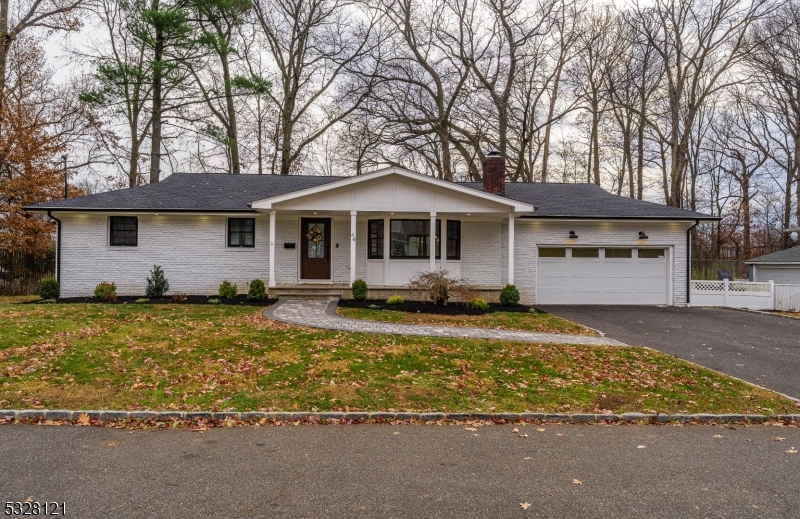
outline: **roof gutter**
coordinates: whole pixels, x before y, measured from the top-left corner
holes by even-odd
[[[605,221],[626,220],[649,221],[692,221],[696,222],[703,221],[719,221],[722,217],[707,216],[702,218],[695,216],[686,217],[664,216],[577,216],[555,215],[548,215],[526,214],[521,218],[530,219],[553,220],[576,221],[584,220],[589,221]]]
[[[59,283],[59,289],[61,282],[61,254],[62,228],[62,224],[61,220],[57,218],[52,215],[50,210],[48,210],[47,215],[50,219],[55,221],[57,225],[57,239],[56,262],[56,279]]]
[[[686,299],[686,306],[689,307],[691,306],[690,302],[691,286],[691,233],[694,228],[700,223],[700,219],[696,219],[694,224],[687,229],[686,246],[687,244],[687,276]]]

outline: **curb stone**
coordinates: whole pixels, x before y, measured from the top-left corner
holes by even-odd
[[[213,412],[153,411],[89,410],[0,410],[0,424],[22,420],[46,420],[76,422],[84,413],[93,422],[102,422],[130,420],[155,421],[183,420],[192,421],[223,421],[232,420],[246,422],[256,422],[264,419],[272,421],[298,421],[310,423],[380,422],[403,421],[433,423],[444,421],[459,422],[471,420],[509,422],[599,424],[620,422],[652,424],[685,423],[713,424],[740,423],[758,424],[771,421],[778,421],[800,424],[800,414],[761,415],[696,413],[692,414],[645,414],[641,413],[603,414],[582,413],[570,414],[544,413],[511,413],[429,412],[423,413],[405,412]]]

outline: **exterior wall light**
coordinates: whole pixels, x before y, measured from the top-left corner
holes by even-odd
[[[578,235],[573,231],[575,230],[570,230],[568,238],[571,239],[577,239],[578,237]]]
[[[638,233],[638,239],[643,240],[649,239],[648,238],[648,237],[643,230]]]

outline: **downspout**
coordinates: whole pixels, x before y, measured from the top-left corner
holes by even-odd
[[[693,225],[687,229],[686,246],[687,244],[687,277],[686,300],[686,306],[690,307],[691,279],[691,231],[700,223],[698,218]]]
[[[61,284],[61,239],[62,232],[61,231],[61,220],[57,218],[52,215],[50,210],[48,210],[47,214],[50,219],[55,221],[57,225],[57,239],[56,262],[56,280]]]

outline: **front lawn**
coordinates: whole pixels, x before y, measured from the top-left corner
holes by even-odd
[[[441,325],[503,329],[562,334],[573,334],[594,336],[599,335],[595,331],[578,324],[553,315],[541,313],[503,312],[493,312],[480,315],[446,315],[421,312],[417,313],[385,309],[351,308],[341,306],[336,308],[337,314],[350,318],[393,323]]]
[[[794,408],[790,400],[648,349],[527,344],[507,342],[341,333],[302,328],[267,320],[253,307],[198,305],[0,304],[0,408],[98,409],[279,410],[536,411],[750,412],[767,413]]]

